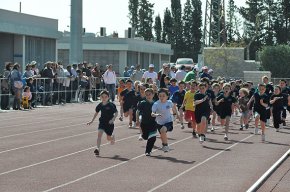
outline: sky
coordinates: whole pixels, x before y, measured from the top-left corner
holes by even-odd
[[[129,23],[128,14],[128,0],[83,0],[83,26],[86,30],[86,32],[93,33],[100,33],[100,27],[106,27],[107,35],[111,34],[115,31],[119,33],[119,37],[125,37],[125,30],[130,27]],[[19,12],[20,8],[20,1],[21,3],[21,9],[22,13],[56,19],[58,19],[58,31],[69,31],[70,19],[70,0],[1,0],[0,9],[4,9]],[[166,7],[170,8],[170,4],[171,0],[149,0],[149,2],[154,3],[154,16],[160,14],[161,18],[163,18],[163,14]],[[244,5],[245,0],[236,0],[236,4],[239,6]],[[182,7],[187,0],[181,0]],[[205,7],[206,0],[202,0],[203,7]]]

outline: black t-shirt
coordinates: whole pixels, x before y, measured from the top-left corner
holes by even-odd
[[[199,92],[197,92],[194,97],[195,102],[197,100],[201,100],[205,97],[208,96],[206,100],[206,101],[203,102],[197,105],[195,105],[195,112],[206,112],[210,111],[210,105],[209,103],[210,99],[208,95],[207,94],[203,94]]]
[[[266,89],[265,93],[268,95],[271,93],[269,92],[273,93],[274,89],[272,85],[270,84],[266,84]]]
[[[232,112],[232,104],[237,102],[236,98],[231,95],[230,94],[227,98],[224,94],[220,94],[217,98],[217,101],[220,101],[218,100],[224,99],[224,101],[219,103],[219,106],[221,110],[225,112],[230,113]]]
[[[214,93],[215,92],[210,89],[209,88],[206,92],[206,93],[208,96],[212,101],[216,98]]]
[[[146,99],[146,97],[142,97],[139,93],[136,97],[136,103],[137,101],[136,106],[142,101]]]
[[[254,109],[259,111],[260,110],[265,110],[266,108],[260,104],[260,100],[262,99],[264,103],[268,104],[269,102],[269,98],[267,94],[265,93],[261,95],[257,92],[255,93],[254,94],[255,101],[254,104]]]
[[[104,122],[107,123],[114,117],[114,113],[118,112],[117,111],[116,105],[114,103],[108,102],[107,104],[103,105],[103,103],[99,103],[96,107],[95,111],[98,112],[102,111],[101,112],[101,115],[99,119],[100,122]]]
[[[172,102],[177,104],[177,106],[181,106],[183,102],[186,91],[184,89],[182,92],[178,91],[174,92],[174,94],[170,97],[172,98],[170,98]]]
[[[277,97],[280,99],[278,99],[272,104],[273,110],[274,111],[278,111],[283,110],[284,104],[284,98],[282,93],[278,94],[280,95],[273,95],[271,96],[271,100],[272,100]]]
[[[151,125],[149,124],[154,125],[155,123],[155,117],[152,117],[151,115],[152,111],[152,107],[154,103],[154,101],[152,102],[146,101],[148,100],[145,100],[141,101],[138,105],[137,109],[139,110],[139,115],[143,116],[142,117],[141,123],[144,124]]]
[[[123,99],[124,105],[132,107],[130,106],[136,106],[137,104],[136,96],[135,91],[136,90],[131,89],[133,90],[124,89],[126,90],[123,90],[120,94],[121,97],[122,95]]]

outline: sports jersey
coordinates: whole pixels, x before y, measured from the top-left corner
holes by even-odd
[[[186,100],[185,109],[185,110],[194,111],[195,111],[194,102],[194,97],[196,92],[192,93],[191,91],[187,91],[184,97],[184,100]]]
[[[155,102],[152,107],[152,112],[154,113],[161,114],[161,116],[156,117],[156,121],[159,125],[163,125],[169,122],[172,122],[172,116],[170,110],[173,106],[173,105],[172,101],[168,100],[164,103],[163,103],[159,100]]]
[[[182,105],[186,91],[184,89],[183,91],[179,92],[181,91],[177,91],[172,95],[171,96],[170,100],[178,106],[180,107]]]
[[[150,102],[147,100],[143,100],[138,104],[137,108],[139,111],[139,115],[141,115],[142,116],[141,123],[146,125],[150,125],[155,124],[155,117],[152,117],[151,115],[152,111],[152,107],[154,103],[155,102]]]
[[[114,116],[114,113],[118,112],[117,111],[116,105],[114,103],[108,102],[107,104],[103,105],[103,103],[99,103],[96,107],[95,111],[99,113],[101,110],[101,115],[99,119],[100,122],[105,122],[105,123],[110,121]]]

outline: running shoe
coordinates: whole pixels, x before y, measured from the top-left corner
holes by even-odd
[[[240,130],[242,131],[244,127],[242,126],[244,125],[241,125]]]
[[[145,155],[146,156],[151,156],[151,153],[149,152],[150,153],[146,152]]]
[[[138,138],[139,141],[142,141],[143,140],[142,135],[141,133]]]
[[[227,141],[228,141],[228,137],[226,133],[224,136],[224,140]]]
[[[265,134],[262,134],[261,137],[262,142],[265,142]]]
[[[119,118],[120,121],[123,121],[123,117],[121,115]]]
[[[133,122],[132,128],[136,128],[136,124],[137,123]]]
[[[183,124],[181,124],[181,129],[184,129],[185,128]]]
[[[94,151],[94,154],[97,156],[99,156],[99,149],[97,147]]]
[[[112,138],[111,142],[110,140],[111,145],[114,145],[115,143],[115,136],[113,135],[111,136]]]
[[[163,151],[165,152],[169,152],[170,150],[169,146],[167,145],[166,147],[165,145]]]
[[[245,127],[245,129],[248,129],[249,128],[249,124],[246,124]]]
[[[193,131],[192,134],[193,138],[197,138],[197,135],[195,131]]]
[[[259,129],[257,128],[255,128],[254,133],[256,135],[258,135]]]
[[[199,142],[202,144],[205,140],[205,137],[202,133],[199,138]]]
[[[215,128],[213,126],[211,129],[211,132],[214,132],[215,130]]]
[[[133,128],[131,123],[130,125],[129,123],[129,127],[130,129]]]

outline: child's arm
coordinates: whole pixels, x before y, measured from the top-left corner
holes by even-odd
[[[118,114],[117,110],[114,114],[113,118],[109,121],[109,124],[113,124],[118,115]]]
[[[178,111],[176,107],[176,105],[173,105],[172,109],[173,113],[173,115],[177,115],[176,116],[179,120],[180,122],[180,117],[178,113],[177,114]]]
[[[194,103],[196,105],[198,105],[204,102],[204,100],[205,102],[208,97],[209,96],[207,96],[206,95],[203,99],[199,100],[195,100]]]
[[[87,123],[87,125],[91,125],[97,116],[98,114],[98,112],[95,112],[95,113],[92,120],[91,121]]]
[[[247,104],[248,108],[249,108],[251,103],[254,99],[254,97],[255,99],[254,94],[250,99]]]
[[[136,112],[136,126],[140,126],[140,121],[139,117],[140,111],[138,109]]]

